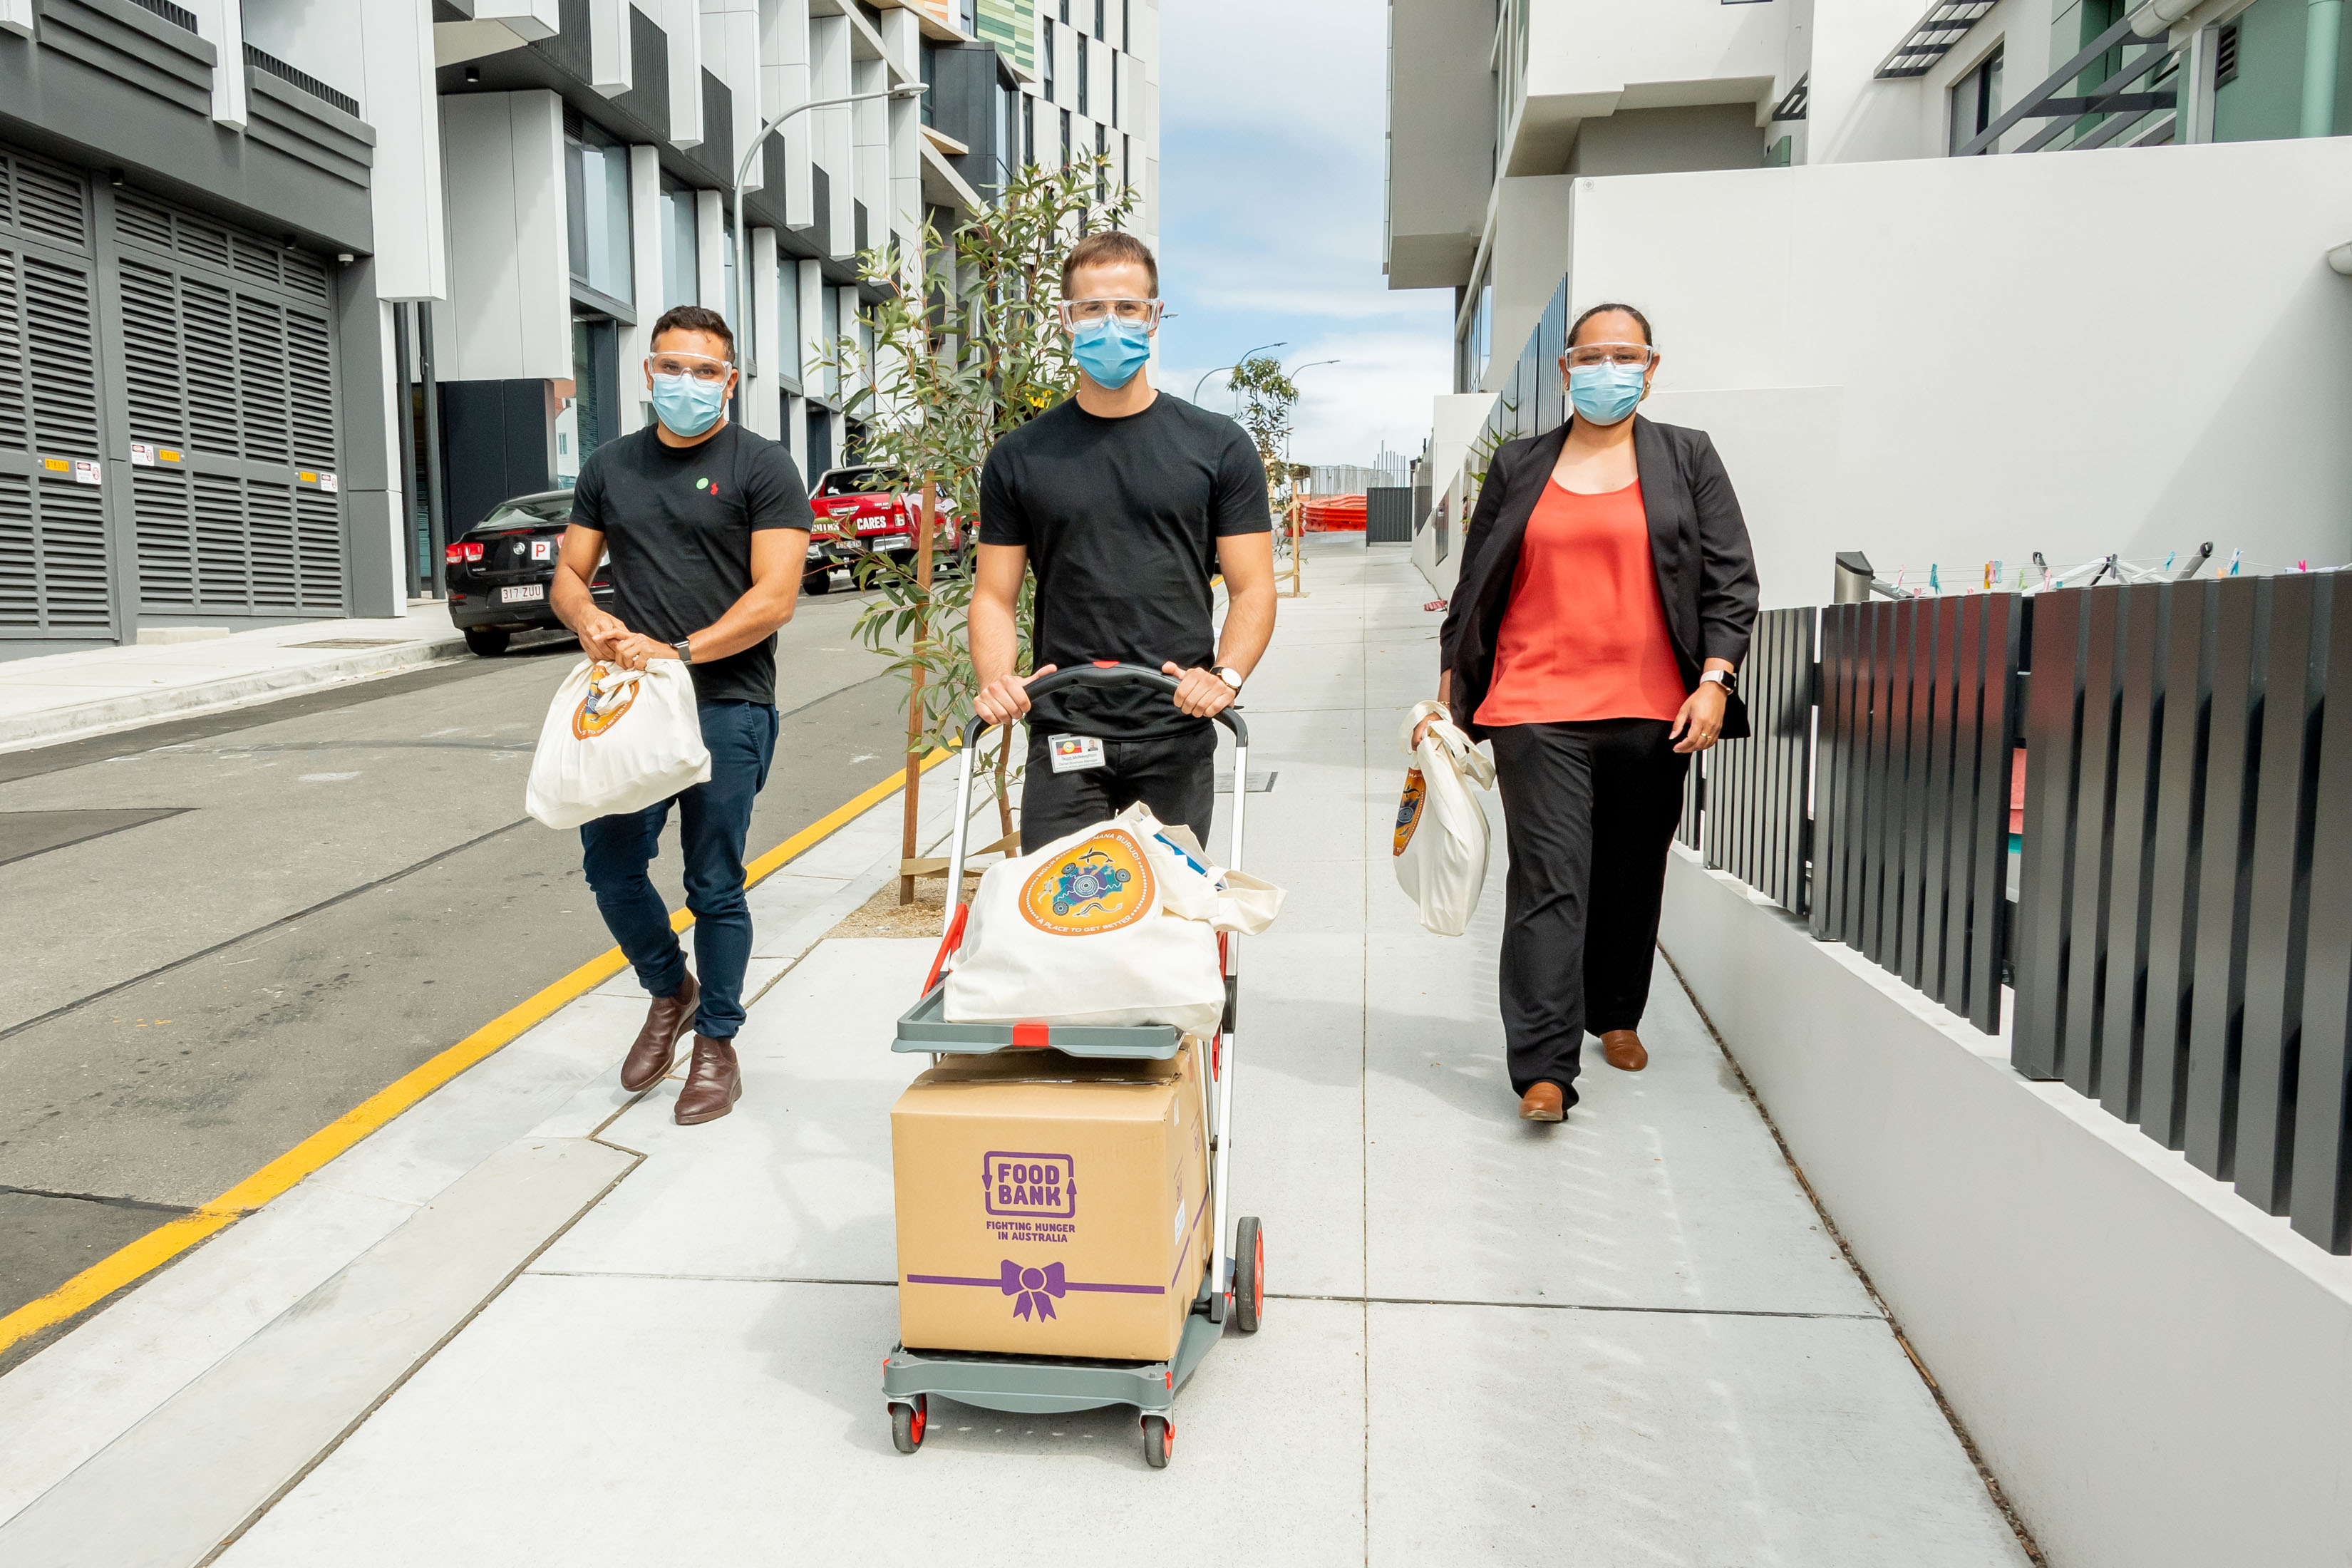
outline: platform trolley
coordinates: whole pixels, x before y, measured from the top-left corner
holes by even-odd
[[[1244,1334],[1257,1331],[1264,1308],[1264,1235],[1256,1216],[1228,1224],[1227,1201],[1233,1147],[1231,1108],[1236,1058],[1239,937],[1219,933],[1225,1000],[1220,1026],[1210,1043],[1205,1078],[1208,1176],[1213,1211],[1212,1262],[1171,1360],[1144,1363],[893,1348],[882,1381],[896,1447],[914,1454],[925,1440],[929,1396],[1015,1414],[1054,1414],[1125,1404],[1139,1410],[1146,1462],[1164,1468],[1172,1456],[1174,1396],[1231,1325]],[[964,732],[947,874],[950,902],[940,948],[919,1001],[898,1019],[893,1050],[934,1056],[1048,1047],[1076,1058],[1166,1059],[1181,1048],[1180,1031],[1167,1026],[1099,1027],[946,1022],[943,971],[960,939],[970,907],[961,899],[974,761],[987,721],[974,717]],[[1176,679],[1139,666],[1107,662],[1051,673],[1028,684],[1032,699],[1073,687],[1139,684],[1173,694]],[[1242,868],[1246,801],[1247,729],[1242,716],[1231,707],[1215,718],[1234,734],[1229,867]]]

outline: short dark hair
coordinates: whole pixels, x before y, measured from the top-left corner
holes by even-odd
[[[1156,260],[1150,249],[1132,235],[1115,229],[1087,236],[1069,250],[1061,266],[1061,279],[1064,295],[1067,296],[1074,272],[1083,267],[1134,263],[1145,267],[1150,278],[1150,297],[1157,298],[1159,279]]]
[[[1593,305],[1579,315],[1568,333],[1567,342],[1572,348],[1583,325],[1595,316],[1605,313],[1621,312],[1631,316],[1642,330],[1643,344],[1654,348],[1654,338],[1650,323],[1643,311],[1632,305],[1619,302],[1609,302]]]
[[[730,363],[735,361],[735,341],[731,331],[721,313],[698,305],[682,305],[670,308],[658,317],[646,341],[649,349],[656,345],[660,336],[667,331],[680,331],[706,333],[719,338],[726,344],[726,357]]]

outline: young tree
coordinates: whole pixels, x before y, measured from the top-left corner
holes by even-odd
[[[1289,505],[1292,470],[1283,453],[1291,432],[1289,421],[1297,401],[1297,391],[1277,359],[1259,355],[1241,363],[1231,374],[1228,384],[1243,396],[1238,420],[1252,437],[1266,472],[1269,499],[1277,516]]]
[[[856,632],[919,692],[919,740],[926,746],[950,743],[976,691],[967,632],[982,468],[996,438],[1075,393],[1077,373],[1058,319],[1061,256],[1084,233],[1118,226],[1133,209],[1135,192],[1121,186],[1097,196],[1109,159],[1090,157],[1051,172],[1027,165],[1002,188],[995,203],[944,238],[926,223],[919,258],[893,245],[860,255],[861,278],[884,297],[866,310],[873,351],[869,359],[855,336],[845,335],[823,355],[849,391],[845,411],[865,424],[861,458],[883,470],[877,487],[916,493],[927,482],[936,487],[940,513],[953,518],[959,547],[938,560],[929,584],[919,583],[915,566],[876,554],[858,563],[859,584],[879,593],[860,615]],[[1028,664],[1028,592],[1024,590],[1019,663]]]

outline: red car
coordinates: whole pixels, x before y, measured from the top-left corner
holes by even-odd
[[[920,504],[920,495],[889,489],[887,471],[870,464],[829,468],[820,476],[810,495],[815,517],[804,591],[816,595],[829,591],[834,568],[849,569],[864,554],[880,551],[902,565],[913,562]],[[934,546],[949,559],[960,559],[965,542],[951,504],[943,498],[939,504],[942,528]],[[825,552],[821,565],[819,549]]]

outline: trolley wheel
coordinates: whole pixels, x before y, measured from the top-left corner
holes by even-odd
[[[1140,1418],[1146,1462],[1152,1468],[1166,1468],[1172,1452],[1173,1436],[1172,1426],[1166,1416],[1147,1414]]]
[[[893,1442],[900,1454],[914,1454],[922,1444],[927,1426],[927,1395],[916,1394],[910,1403],[893,1402],[890,1405]]]
[[[1245,1216],[1238,1221],[1235,1247],[1236,1271],[1234,1310],[1235,1326],[1244,1333],[1256,1331],[1260,1323],[1265,1295],[1264,1246],[1261,1224],[1256,1216]]]

